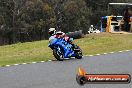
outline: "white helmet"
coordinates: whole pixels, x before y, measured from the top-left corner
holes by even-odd
[[[50,36],[51,35],[55,34],[56,31],[55,28],[50,28],[49,31]]]
[[[59,32],[56,32],[56,34],[60,34],[64,32],[61,31],[57,31]]]
[[[61,31],[57,31],[59,32],[56,32],[56,34],[65,35],[65,33]]]
[[[90,26],[93,27],[93,25]]]
[[[54,31],[56,31],[55,28],[51,28],[50,27],[49,32]]]

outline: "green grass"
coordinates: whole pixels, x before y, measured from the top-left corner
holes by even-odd
[[[42,60],[46,61],[54,56],[52,56],[52,51],[47,47],[48,45],[48,41],[44,40],[46,41],[27,42],[28,43],[19,43],[11,45],[1,46],[0,49],[0,65],[11,64],[20,63],[24,63],[36,61],[42,61]]]
[[[124,50],[129,49],[129,50],[132,49],[132,34],[114,34],[106,33],[102,33],[100,34],[91,34],[86,36],[85,38],[77,40],[74,42],[77,43],[80,47],[81,45],[81,47],[83,51],[84,55],[89,55],[93,54],[92,55],[96,54],[100,53],[99,54],[111,52],[116,51]]]
[[[0,66],[6,65],[9,64],[29,63],[35,61],[46,61],[50,59],[53,59],[53,57],[51,49],[47,47],[48,45],[48,41],[46,40],[42,40],[44,41],[39,41],[23,43],[19,43],[11,45],[0,46]],[[114,51],[124,50],[128,49],[132,49],[132,34],[114,34],[106,33],[102,33],[100,34],[91,34],[84,37],[85,38],[75,40],[74,42],[82,48],[84,55],[88,55],[100,53],[100,54],[102,53]]]

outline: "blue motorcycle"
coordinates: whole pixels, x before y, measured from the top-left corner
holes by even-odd
[[[83,57],[82,52],[82,51],[79,46],[75,45],[74,44],[74,48],[72,45],[73,44],[71,44],[67,42],[66,42],[64,38],[55,38],[51,40],[48,47],[49,47],[53,50],[53,54],[56,59],[60,61],[63,61],[65,59],[71,59],[69,58],[74,57],[78,59],[82,59],[82,55]],[[69,39],[73,41],[73,38],[71,38]]]

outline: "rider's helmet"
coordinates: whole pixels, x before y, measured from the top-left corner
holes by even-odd
[[[57,31],[59,32],[56,32],[56,34],[61,35],[65,33],[61,31]]]
[[[55,28],[50,28],[49,30],[49,34],[50,36],[55,34],[56,31]]]

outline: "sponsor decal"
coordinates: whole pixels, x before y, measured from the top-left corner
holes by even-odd
[[[76,80],[78,84],[83,85],[87,83],[105,83],[103,84],[108,83],[115,84],[115,83],[119,84],[119,83],[123,84],[121,83],[130,83],[131,79],[131,76],[128,74],[87,74],[83,68],[79,67],[78,70],[78,72],[76,76]]]

